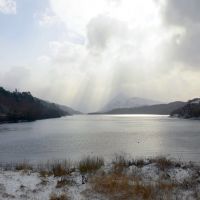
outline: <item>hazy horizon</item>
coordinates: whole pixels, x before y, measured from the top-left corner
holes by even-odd
[[[121,93],[127,94],[131,97],[141,97],[166,102],[180,100],[185,101],[199,96],[200,86],[200,58],[198,54],[200,50],[199,34],[200,30],[200,0],[194,0],[142,0],[62,0],[58,1],[54,0],[29,0],[25,1],[15,0],[0,0],[0,71],[0,86],[12,91],[16,88],[20,91],[30,91],[33,95],[46,100],[66,105],[85,112],[96,111],[103,107],[110,100]]]

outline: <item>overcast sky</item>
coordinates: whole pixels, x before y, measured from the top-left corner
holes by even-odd
[[[10,90],[17,88],[21,91],[31,91],[33,95],[48,100],[71,106],[84,111],[94,111],[99,109],[111,98],[120,93],[163,101],[167,102],[175,100],[186,100],[199,96],[200,86],[200,55],[200,0],[72,0],[0,0],[0,85]]]

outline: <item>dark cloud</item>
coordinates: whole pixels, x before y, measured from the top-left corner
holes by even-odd
[[[163,10],[163,18],[166,25],[168,29],[174,30],[174,34],[171,40],[168,44],[167,48],[166,57],[173,62],[179,63],[184,66],[188,67],[191,69],[200,69],[200,59],[199,55],[200,49],[200,42],[199,38],[200,34],[200,14],[199,10],[200,6],[200,0],[167,0],[165,6]]]
[[[188,67],[195,69],[200,69],[200,59],[199,55],[200,49],[200,42],[199,38],[200,34],[200,30],[199,28],[195,28],[187,32],[182,37],[178,35],[174,36],[174,37],[172,40],[168,50],[168,55],[170,59],[177,61]]]
[[[184,26],[187,24],[195,23],[199,23],[200,21],[200,14],[199,10],[200,6],[200,1],[198,0],[167,0],[164,12],[164,16],[167,23],[176,25],[181,26],[179,25]]]

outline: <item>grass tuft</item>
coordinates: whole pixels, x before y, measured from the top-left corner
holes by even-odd
[[[173,162],[172,160],[165,158],[167,157],[158,157],[154,159],[151,159],[152,164],[153,163],[156,163],[157,167],[161,170],[164,171],[170,168],[175,166],[174,160]]]
[[[125,168],[129,167],[129,162],[125,157],[124,155],[116,155],[115,158],[112,163],[113,163],[113,165],[112,169],[113,173],[120,174],[124,171]]]
[[[59,195],[53,194],[50,195],[50,199],[48,200],[69,200],[69,199],[66,194],[62,193],[64,194]]]
[[[144,159],[136,159],[138,160],[134,160],[133,159],[132,164],[140,168],[144,167],[145,163]]]
[[[66,169],[62,164],[56,164],[55,166],[54,164],[52,171],[54,176],[57,177],[65,176],[65,175],[69,174],[69,171],[67,170]]]
[[[46,165],[42,165],[38,166],[40,177],[47,177],[53,175],[55,177],[59,177],[69,175],[75,170],[71,162],[67,160],[63,160],[65,161],[54,161],[50,163],[49,161]]]
[[[91,156],[84,158],[80,161],[79,160],[78,167],[78,168],[82,174],[83,173],[94,172],[101,168],[104,164],[104,159],[99,157],[89,157]]]
[[[15,169],[18,171],[28,171],[33,169],[33,167],[26,161],[24,161],[24,162],[16,164]]]
[[[51,176],[53,173],[50,171],[44,169],[40,169],[42,170],[39,170],[39,173],[40,177],[44,177],[43,178]]]
[[[61,179],[57,181],[56,189],[57,188],[61,188],[67,186],[65,185],[69,185],[72,186],[75,182],[74,181],[69,179],[66,177],[61,177]]]

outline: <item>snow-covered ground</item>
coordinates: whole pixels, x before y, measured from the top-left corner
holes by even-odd
[[[99,172],[82,175],[77,169],[69,175],[62,177],[54,177],[52,174],[51,176],[41,177],[39,172],[31,171],[32,170],[24,171],[16,171],[14,170],[8,171],[1,169],[0,172],[0,199],[11,200],[49,200],[52,195],[54,194],[58,196],[62,194],[66,194],[66,199],[79,200],[84,200],[88,199],[95,200],[111,199],[111,197],[93,190],[92,184],[89,179],[91,179],[99,174],[105,174],[102,177],[102,181],[106,174],[113,173],[112,170],[113,164],[109,163],[97,171]],[[162,180],[166,183],[172,183],[178,185],[174,191],[168,191],[173,193],[169,199],[181,199],[186,200],[200,199],[200,168],[197,166],[186,164],[177,164],[161,169],[158,165],[157,161],[153,162],[145,162],[140,166],[134,163],[130,164],[123,169],[123,173],[130,177],[140,177],[140,181],[145,185],[146,183],[150,184],[158,183]],[[66,184],[64,184],[58,187],[58,182],[62,180],[66,180]],[[146,199],[141,197],[135,199]],[[122,199],[128,199],[127,197]]]
[[[70,174],[72,175],[67,178],[72,180],[72,184],[67,186],[68,187],[56,188],[57,182],[62,179],[59,177],[55,177],[51,176],[47,177],[40,177],[39,173],[35,172],[11,171],[0,171],[0,199],[11,200],[9,199],[26,200],[28,199],[33,200],[49,200],[51,195],[55,194],[59,195],[64,194],[72,199],[78,200],[79,199],[84,199],[84,198],[81,193],[83,191],[87,188],[86,184],[82,184],[82,177],[80,173],[76,173]]]

